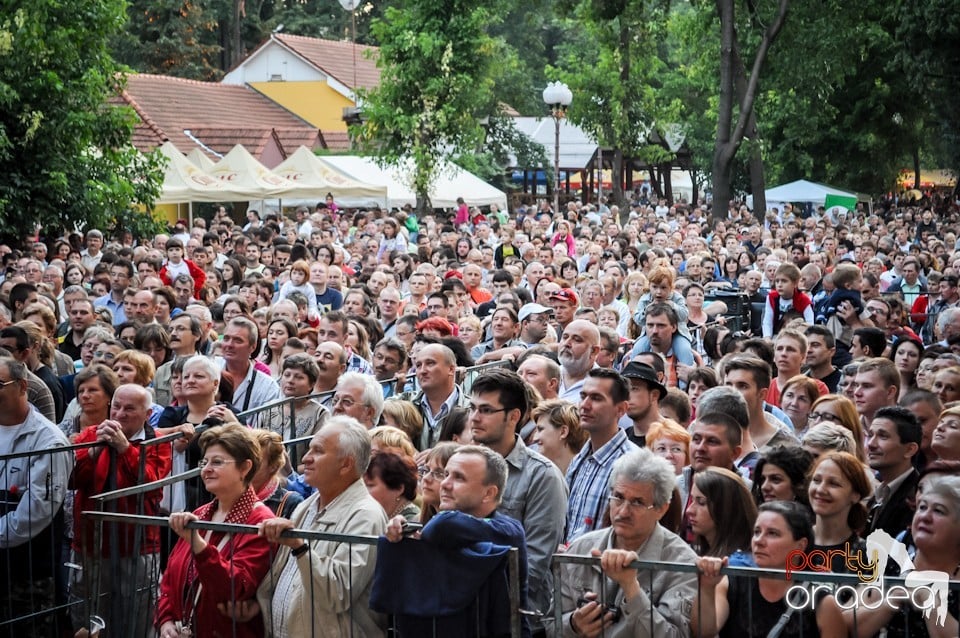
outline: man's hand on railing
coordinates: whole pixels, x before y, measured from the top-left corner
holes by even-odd
[[[261,611],[259,603],[256,599],[239,601],[229,601],[225,603],[221,603],[217,605],[218,610],[225,616],[233,619],[240,623],[249,621],[256,617]]]
[[[130,444],[127,438],[123,432],[121,424],[119,422],[107,419],[97,427],[97,440],[116,449],[118,453],[124,453],[129,448]],[[91,452],[91,456],[95,456],[94,451],[97,448],[93,448]]]
[[[629,566],[639,558],[636,552],[627,550],[611,549],[604,550],[601,555],[600,549],[592,549],[591,554],[601,558],[601,567],[604,573],[619,585],[624,595],[625,600],[631,600],[639,593],[640,588],[637,576],[637,570]]]
[[[281,535],[284,531],[294,528],[294,523],[286,518],[276,517],[271,519],[264,521],[259,525],[260,530],[259,534],[264,537],[270,542],[286,546],[295,549],[300,547],[307,542],[300,538],[281,537]]]

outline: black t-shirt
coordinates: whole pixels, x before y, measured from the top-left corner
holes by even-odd
[[[766,637],[789,609],[784,600],[769,602],[762,596],[756,579],[744,577],[730,576],[727,598],[729,607],[729,618],[719,633],[720,638]],[[788,619],[783,620],[784,626],[779,638],[810,638],[819,637],[815,614],[807,608],[802,611],[792,611]]]
[[[834,367],[832,372],[827,376],[817,379],[826,385],[830,393],[836,393],[839,381],[842,375],[842,371],[838,368]]]

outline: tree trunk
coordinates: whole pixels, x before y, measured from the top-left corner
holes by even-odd
[[[611,191],[612,203],[622,207],[624,202],[623,179],[623,173],[624,161],[623,152],[619,147],[614,150],[612,164],[612,184]]]
[[[671,171],[672,169],[671,162],[665,162],[662,166],[661,173],[664,197],[667,200],[668,204],[673,204],[672,177]]]
[[[242,19],[244,14],[244,0],[234,0],[233,5],[233,20],[231,26],[231,33],[230,52],[229,54],[231,67],[236,64],[242,59],[243,49],[241,30]]]
[[[650,165],[648,169],[648,173],[649,175],[651,188],[658,199],[663,197],[663,192],[661,184],[661,176],[656,166]]]
[[[783,26],[790,0],[779,0],[778,13],[765,30],[753,62],[750,74],[746,81],[742,92],[735,90],[736,62],[737,55],[734,0],[715,0],[721,24],[720,81],[718,112],[718,123],[713,160],[713,198],[712,215],[714,219],[726,214],[727,207],[732,197],[732,173],[735,156],[753,120],[755,126],[753,107],[758,91],[759,75],[770,48]],[[739,107],[736,123],[734,127],[734,111],[735,101]],[[739,101],[734,99],[737,93],[741,93]]]
[[[920,190],[921,184],[921,172],[919,151],[919,147],[915,146],[913,150],[913,162],[915,175],[914,184],[914,189]]]
[[[751,110],[748,119],[745,137],[753,142],[750,146],[749,169],[751,185],[751,191],[753,195],[753,213],[755,217],[761,224],[765,221],[766,206],[765,193],[765,174],[763,161],[762,146],[756,120],[756,110]],[[744,103],[747,84],[746,73],[739,47],[735,47],[736,88],[739,102]]]
[[[713,201],[711,212],[714,222],[724,215],[732,193],[731,182],[732,160],[734,154],[730,148],[734,103],[734,70],[733,66],[734,47],[736,35],[735,24],[734,0],[716,0],[717,9],[720,19],[721,29],[719,81],[718,122],[712,166],[712,181]]]

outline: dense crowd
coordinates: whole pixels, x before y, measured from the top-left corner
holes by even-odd
[[[821,591],[804,610],[787,605],[788,581],[721,575],[726,564],[783,569],[801,555],[807,568],[854,574],[849,556],[869,562],[865,538],[879,530],[904,546],[911,564],[890,561],[889,576],[916,569],[960,578],[960,252],[958,204],[938,195],[914,204],[887,198],[870,209],[774,208],[760,221],[742,204],[720,210],[650,199],[638,189],[627,207],[570,203],[555,213],[547,202],[506,211],[468,207],[418,218],[409,210],[343,210],[332,200],[285,215],[252,211],[238,224],[224,208],[149,239],[87,231],[0,248],[0,456],[87,443],[71,452],[0,460],[0,569],[32,575],[11,585],[0,610],[0,622],[19,616],[21,601],[64,602],[118,591],[108,581],[140,585],[122,600],[124,636],[205,636],[384,635],[386,614],[405,619],[381,586],[377,548],[289,538],[290,527],[376,536],[450,549],[484,540],[523,548],[524,635],[733,636],[957,635],[960,601],[951,591],[945,616],[923,612],[935,596],[870,608]],[[117,501],[117,511],[167,516],[176,546],[156,527],[124,529],[112,544],[97,545],[87,510],[97,509],[93,496],[184,472],[200,466],[201,478]],[[558,550],[600,556],[600,568],[570,563],[556,600],[549,559]],[[94,582],[75,566],[97,553],[122,557],[118,569]],[[190,521],[259,524],[259,537],[195,531]],[[696,564],[702,574],[630,568],[636,559]],[[394,626],[394,634],[414,636],[423,628],[411,617]],[[396,570],[412,569],[410,554],[384,552]],[[418,599],[422,615],[445,615]],[[494,621],[484,636],[504,632]],[[74,612],[74,629],[88,623]]]

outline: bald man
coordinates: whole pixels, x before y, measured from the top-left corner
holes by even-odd
[[[445,419],[454,408],[466,406],[468,400],[461,388],[456,383],[456,358],[452,350],[441,344],[430,344],[421,348],[415,355],[416,375],[421,390],[411,399],[423,416],[425,425],[420,440],[415,442],[419,450],[424,450],[436,444]]]
[[[561,385],[559,391],[559,398],[579,404],[583,383],[589,371],[596,366],[596,362],[600,349],[600,333],[596,325],[585,320],[574,320],[565,327],[559,344],[558,357],[561,367]]]

